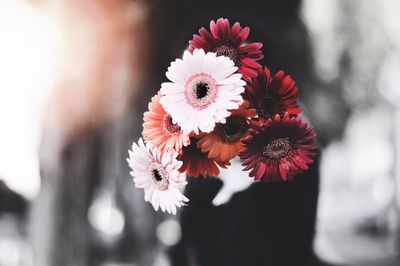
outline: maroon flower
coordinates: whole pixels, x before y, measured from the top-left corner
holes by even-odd
[[[281,114],[282,115],[287,112],[291,115],[296,115],[302,111],[297,104],[297,92],[298,90],[293,79],[282,71],[277,72],[272,79],[268,68],[264,66],[264,69],[259,69],[257,77],[251,80],[246,87],[245,96],[250,102],[252,107],[256,109],[259,117],[266,120],[273,117],[277,114]]]
[[[243,141],[245,148],[239,152],[239,158],[243,161],[244,171],[251,170],[249,175],[256,180],[262,179],[264,182],[283,180],[291,180],[294,175],[302,172],[308,169],[308,164],[311,164],[316,153],[316,146],[313,140],[316,135],[312,128],[309,127],[307,123],[303,122],[300,117],[290,117],[287,112],[283,117],[277,115],[272,119],[261,125],[259,131],[252,131],[250,136]]]
[[[197,177],[217,176],[220,172],[218,166],[223,168],[227,168],[231,164],[228,162],[218,162],[212,159],[208,158],[207,153],[203,153],[198,147],[198,139],[193,136],[190,140],[191,142],[189,146],[183,147],[183,151],[179,158],[177,158],[183,162],[182,166],[179,170],[182,174],[185,170],[188,176]]]
[[[192,40],[189,41],[189,51],[193,52],[194,49],[198,48],[202,49],[206,52],[214,52],[218,55],[223,55],[228,57],[232,60],[238,68],[238,72],[242,74],[244,80],[248,81],[252,77],[257,77],[257,69],[261,68],[261,65],[256,62],[264,57],[261,51],[262,43],[258,42],[254,43],[244,44],[245,40],[248,38],[250,30],[249,27],[242,28],[238,22],[234,23],[232,27],[231,27],[228,19],[219,18],[217,22],[211,21],[210,24],[210,28],[211,32],[207,31],[203,26],[199,31],[199,35],[195,34]]]

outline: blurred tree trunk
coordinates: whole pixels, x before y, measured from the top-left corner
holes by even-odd
[[[83,266],[98,265],[110,260],[127,261],[136,261],[147,265],[152,258],[147,252],[154,243],[154,213],[148,208],[143,207],[141,191],[134,190],[131,180],[127,174],[129,170],[125,160],[131,141],[139,136],[141,131],[141,115],[145,106],[140,97],[152,93],[148,90],[144,93],[138,94],[138,86],[142,91],[145,78],[147,55],[147,46],[146,7],[139,1],[122,0],[117,2],[65,0],[51,1],[44,0],[40,2],[41,8],[53,16],[60,29],[65,44],[59,80],[49,101],[41,144],[40,156],[42,185],[40,195],[33,205],[32,212],[31,234],[35,253],[35,264],[40,266],[65,265]],[[109,192],[117,207],[122,210],[125,226],[122,234],[111,239],[103,232],[99,232],[92,227],[88,219],[88,210],[93,202],[104,191]]]

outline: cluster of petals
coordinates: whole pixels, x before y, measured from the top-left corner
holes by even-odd
[[[295,82],[290,75],[285,75],[284,71],[279,71],[272,77],[270,71],[266,66],[262,69],[260,69],[257,77],[253,79],[246,85],[245,98],[249,100],[252,107],[257,109],[257,112],[260,119],[267,119],[279,114],[289,113],[291,115],[298,115],[301,111],[297,103],[298,93],[298,89],[295,84]]]
[[[166,82],[162,83],[160,92],[162,96],[160,101],[164,109],[171,115],[173,123],[179,124],[183,131],[190,132],[199,133],[199,131],[208,133],[212,131],[216,123],[225,123],[226,117],[230,115],[229,109],[237,109],[243,101],[242,95],[246,83],[241,78],[241,74],[235,73],[237,69],[233,61],[224,56],[218,56],[214,53],[206,53],[200,49],[196,49],[191,53],[186,51],[181,59],[176,59],[167,70],[166,75],[170,82]]]
[[[251,170],[249,175],[257,180],[261,179],[266,182],[284,180],[282,181],[290,180],[295,174],[299,174],[308,169],[308,165],[311,164],[316,153],[316,146],[313,140],[316,135],[313,129],[299,117],[291,117],[287,113],[282,116],[278,114],[261,125],[259,129],[251,132],[249,137],[243,141],[245,148],[239,152],[239,158],[243,161],[244,171]]]
[[[199,30],[199,34],[195,34],[189,44],[189,51],[192,51],[197,48],[202,49],[207,52],[213,52],[219,55],[226,55],[234,61],[238,68],[238,72],[242,74],[244,79],[247,81],[257,76],[257,69],[261,68],[261,66],[257,61],[263,59],[263,54],[261,50],[263,45],[259,42],[245,44],[250,32],[249,26],[242,28],[238,22],[236,22],[231,26],[228,19],[221,18],[216,21],[211,21],[210,24],[210,31],[209,31],[203,27]]]
[[[160,208],[162,211],[166,211],[169,213],[176,214],[176,207],[180,207],[189,201],[182,193],[181,191],[187,183],[185,175],[179,172],[179,168],[182,166],[182,162],[177,159],[179,153],[170,151],[162,153],[159,150],[148,143],[144,143],[143,139],[139,138],[138,144],[134,143],[132,145],[132,150],[129,151],[128,163],[132,170],[130,173],[133,178],[135,186],[144,190],[144,194],[145,200],[151,203],[156,211]]]
[[[211,21],[208,29],[203,27],[194,35],[182,57],[172,61],[165,74],[167,79],[148,105],[148,109],[143,115],[143,137],[137,143],[133,143],[127,159],[135,187],[143,189],[145,201],[150,202],[154,209],[174,214],[190,200],[183,195],[186,184],[186,176],[199,177],[218,176],[221,168],[227,168],[234,157],[239,156],[245,171],[249,171],[249,177],[266,182],[291,180],[295,175],[303,173],[313,163],[317,147],[314,141],[316,135],[314,131],[299,115],[301,110],[297,103],[298,89],[295,82],[291,76],[279,71],[272,75],[268,67],[262,67],[258,61],[262,59],[262,42],[248,43],[250,27],[243,27],[237,22],[231,24],[228,19],[221,18],[216,21]]]

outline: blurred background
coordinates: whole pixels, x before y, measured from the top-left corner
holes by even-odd
[[[208,27],[209,20],[225,17],[251,27],[250,41],[262,41],[265,58],[261,62],[275,71],[282,69],[293,76],[299,87],[301,106],[317,132],[322,156],[319,165],[319,193],[316,214],[315,235],[311,233],[313,253],[323,265],[342,265],[375,266],[400,265],[400,43],[400,2],[396,0],[308,0],[260,1],[114,0],[0,0],[0,266],[97,265],[107,266],[174,265],[169,249],[181,242],[184,235],[179,215],[175,217],[156,212],[143,200],[143,192],[134,188],[125,159],[132,141],[136,141],[141,133],[142,116],[152,95],[158,90],[170,62],[182,54],[193,34],[202,26]],[[229,178],[233,173],[224,171],[221,176],[222,188],[213,199],[213,206],[229,206],[232,195],[248,190],[251,181],[245,177]],[[238,165],[229,171],[240,172]]]

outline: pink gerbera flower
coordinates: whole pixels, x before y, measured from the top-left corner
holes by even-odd
[[[303,122],[300,117],[290,117],[287,112],[283,117],[277,115],[272,119],[261,125],[259,131],[252,131],[250,136],[243,141],[245,148],[239,152],[239,158],[243,161],[244,171],[251,170],[249,175],[257,180],[261,179],[266,182],[282,180],[284,181],[292,179],[293,176],[302,172],[308,169],[308,164],[311,164],[316,153],[316,146],[313,140],[316,135],[312,128],[309,127],[307,123]]]
[[[199,31],[199,35],[195,34],[193,38],[189,43],[189,51],[193,53],[193,49],[200,48],[207,52],[214,52],[218,55],[223,55],[228,57],[232,60],[238,68],[238,72],[242,74],[243,78],[247,81],[252,77],[257,77],[257,69],[261,68],[261,65],[256,62],[264,57],[260,49],[262,48],[262,43],[258,42],[254,43],[244,44],[249,35],[250,31],[249,27],[242,28],[238,22],[234,23],[232,27],[231,27],[228,19],[219,18],[217,22],[211,21],[210,24],[210,28],[211,32],[207,31],[203,26]]]
[[[149,104],[149,111],[144,113],[143,136],[145,140],[160,149],[163,153],[169,150],[174,149],[179,152],[183,146],[187,146],[190,142],[189,133],[182,131],[179,125],[173,123],[170,115],[165,111],[160,102],[160,95],[154,95],[152,100]]]
[[[160,207],[163,212],[166,212],[176,214],[177,208],[186,205],[184,204],[190,200],[181,193],[187,183],[185,174],[179,172],[179,168],[183,165],[182,161],[177,160],[178,152],[174,151],[170,151],[163,153],[149,143],[144,143],[143,139],[139,138],[138,144],[134,143],[132,145],[132,150],[129,151],[129,157],[127,160],[129,165],[132,170],[130,173],[132,175],[135,186],[144,190],[145,201],[150,202],[156,212]]]
[[[214,129],[216,123],[225,123],[227,118],[230,114],[230,110],[238,109],[243,100],[241,95],[244,91],[245,81],[241,80],[242,75],[237,73],[237,68],[232,60],[224,56],[218,56],[214,53],[210,52],[206,53],[201,49],[195,49],[192,53],[185,51],[182,59],[176,59],[169,67],[166,75],[170,81],[162,83],[160,92],[161,94],[160,102],[167,113],[171,115],[173,123],[178,124],[183,131],[191,133],[210,132]]]

